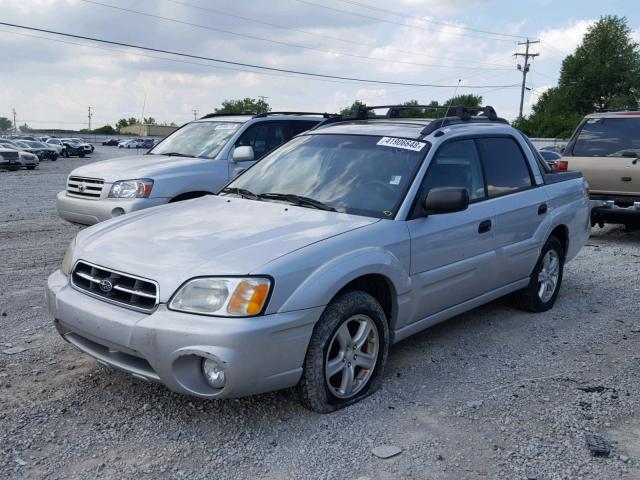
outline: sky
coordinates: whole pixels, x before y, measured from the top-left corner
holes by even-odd
[[[306,77],[79,40],[0,25],[0,115],[12,119],[15,107],[18,125],[25,123],[34,128],[87,128],[89,105],[92,110],[92,127],[115,123],[120,117],[153,117],[159,122],[182,124],[212,111],[226,99],[264,96],[274,110],[336,112],[358,99],[370,105],[399,103],[414,99],[422,103],[446,100],[456,94],[471,93],[482,95],[484,105],[493,105],[499,115],[511,120],[518,115],[522,74],[515,68],[522,59],[513,55],[524,50],[518,43],[527,39],[542,41],[530,50],[541,55],[532,60],[525,99],[525,115],[543,91],[556,84],[563,57],[573,51],[589,26],[602,15],[626,16],[636,41],[640,41],[640,3],[636,0],[583,1],[537,0],[393,0],[266,0],[0,0],[0,22],[16,24],[242,63],[335,76],[392,82],[437,85],[431,87],[381,84]]]

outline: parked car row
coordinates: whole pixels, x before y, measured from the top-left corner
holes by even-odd
[[[590,233],[588,185],[580,173],[552,170],[526,136],[501,119],[491,107],[473,109],[441,107],[455,113],[439,120],[400,117],[400,111],[426,106],[395,106],[382,115],[374,115],[381,107],[361,107],[354,117],[303,114],[211,115],[183,126],[143,156],[94,163],[74,170],[56,201],[61,217],[87,225],[108,220],[80,232],[69,246],[60,269],[49,277],[47,291],[48,308],[62,337],[83,352],[139,378],[161,382],[174,391],[206,398],[230,398],[295,386],[304,406],[318,412],[330,412],[363,399],[381,385],[390,346],[416,332],[509,293],[518,307],[535,313],[551,309],[558,295],[566,263],[577,255]],[[135,212],[166,203],[171,205]]]

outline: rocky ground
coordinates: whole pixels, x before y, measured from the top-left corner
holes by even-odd
[[[553,310],[536,316],[511,309],[506,301],[497,301],[428,330],[393,347],[383,388],[362,402],[330,415],[317,415],[301,408],[291,390],[231,401],[208,401],[182,396],[97,364],[58,337],[45,308],[44,291],[47,275],[58,267],[67,244],[79,228],[61,221],[55,214],[55,193],[64,188],[66,175],[77,165],[126,153],[112,147],[98,147],[91,159],[67,159],[43,163],[37,171],[0,172],[0,478],[91,479],[97,478],[258,479],[549,479],[640,479],[640,234],[615,227],[597,228],[577,259],[567,266],[561,294]],[[589,451],[584,435],[597,432],[613,445],[609,457],[595,457]]]

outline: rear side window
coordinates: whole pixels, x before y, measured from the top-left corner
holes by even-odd
[[[489,197],[494,197],[523,190],[532,186],[531,174],[521,149],[514,139],[506,137],[502,138],[480,138],[476,140],[484,166],[488,193]]]
[[[592,118],[586,120],[577,138],[573,151],[573,155],[578,156],[590,157],[599,156],[623,156],[624,152],[630,151],[640,154],[640,118]]]

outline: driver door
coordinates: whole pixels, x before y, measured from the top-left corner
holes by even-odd
[[[467,210],[452,213],[423,216],[407,221],[411,240],[411,263],[410,272],[416,299],[414,322],[474,298],[493,289],[494,283],[496,254],[493,229],[494,217],[485,199],[486,189],[482,166],[474,140],[467,139],[448,142],[441,146],[434,156],[423,180],[419,201],[423,202],[429,190],[438,187],[465,187],[469,194],[470,204]]]

